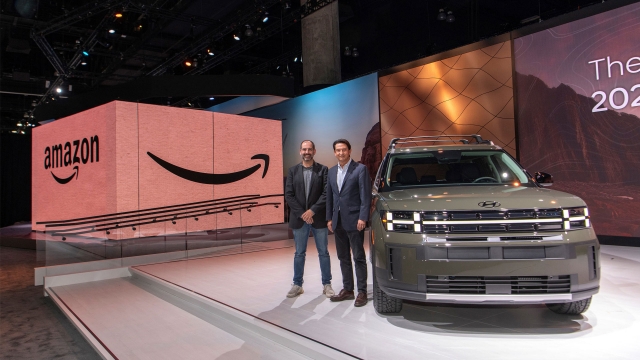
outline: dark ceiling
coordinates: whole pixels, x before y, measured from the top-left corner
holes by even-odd
[[[310,0],[309,6],[301,7],[299,1],[269,0],[139,0],[127,1],[105,0],[11,0],[2,2],[0,47],[2,72],[0,82],[1,130],[6,131],[25,129],[16,124],[46,120],[38,117],[38,107],[53,102],[62,106],[69,99],[84,93],[105,91],[107,87],[124,84],[140,77],[171,75],[267,74],[292,77],[298,94],[308,91],[302,84],[302,62],[293,60],[301,55],[301,18],[333,0]],[[340,42],[342,51],[347,47],[358,49],[359,57],[342,56],[342,79],[346,80],[537,23],[602,2],[587,0],[340,0]],[[148,98],[141,101],[174,106],[210,107],[231,97],[201,97]],[[455,22],[441,21],[437,19],[440,8],[455,15]],[[245,36],[247,25],[251,26],[252,37]]]

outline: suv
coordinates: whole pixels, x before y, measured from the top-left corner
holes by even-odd
[[[393,139],[377,173],[373,188],[370,240],[375,309],[380,313],[395,313],[401,310],[403,300],[427,302],[483,304],[546,304],[549,309],[559,314],[580,314],[588,309],[592,296],[598,292],[600,275],[598,240],[590,222],[589,212],[584,201],[576,196],[562,192],[546,189],[553,181],[549,174],[539,172],[532,176],[501,148],[477,135],[459,136],[427,136]]]

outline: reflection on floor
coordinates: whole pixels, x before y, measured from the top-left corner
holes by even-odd
[[[322,296],[320,274],[315,248],[309,245],[305,270],[305,293],[296,299],[285,299],[292,275],[293,249],[274,250],[267,253],[242,254],[223,258],[195,260],[137,267],[138,269],[194,291],[359,357],[370,359],[427,357],[432,358],[610,358],[640,358],[640,348],[636,343],[640,328],[640,280],[636,275],[640,272],[640,248],[626,248],[603,246],[601,293],[595,296],[589,311],[580,316],[561,316],[547,310],[545,306],[480,306],[407,304],[399,315],[383,316],[376,313],[371,303],[363,308],[355,308],[351,302],[332,303]],[[341,277],[334,246],[331,244],[333,284],[337,292],[341,287]]]
[[[362,308],[355,308],[352,301],[333,304],[323,296],[317,254],[310,239],[305,270],[304,295],[289,300],[285,296],[290,287],[293,269],[293,248],[289,248],[138,266],[133,270],[210,299],[212,303],[221,303],[355,357],[370,359],[417,359],[539,359],[546,358],[581,359],[590,358],[640,359],[640,347],[636,344],[640,331],[640,291],[640,248],[602,246],[602,273],[601,290],[585,314],[577,316],[562,316],[549,311],[544,305],[484,306],[406,304],[398,315],[384,316],[376,313],[371,302]],[[120,327],[115,322],[108,333],[111,343],[126,347],[156,341],[147,338],[144,326],[133,323],[127,326],[137,326],[138,331],[126,330],[127,336],[118,335]],[[250,344],[250,338],[228,343],[232,348],[246,347],[237,355],[274,357],[263,347]],[[332,237],[329,237],[334,290],[340,291],[341,277]],[[60,294],[67,292],[67,300],[89,309],[73,290],[82,289],[82,284],[54,287]],[[197,350],[200,337],[188,338],[166,338],[172,347]],[[163,304],[150,298],[144,311],[164,317],[173,312]],[[212,340],[200,349],[210,352],[208,358],[227,357],[232,349],[222,346],[216,351],[216,341]],[[102,293],[119,291],[118,286],[129,289],[130,283],[103,282]],[[185,326],[172,323],[170,315],[164,323],[178,332]],[[119,307],[107,304],[96,304],[97,307],[112,307],[112,313],[118,313]],[[226,335],[215,332],[208,339],[223,339]],[[102,314],[103,320],[86,320],[96,325],[109,317]],[[369,296],[371,300],[371,278],[369,278]],[[127,339],[137,333],[135,340]]]

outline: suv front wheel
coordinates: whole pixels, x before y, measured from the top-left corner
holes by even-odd
[[[560,303],[546,304],[547,307],[552,311],[559,314],[568,315],[577,315],[582,313],[586,311],[589,307],[591,300],[591,296],[589,298],[577,301],[564,303]]]
[[[373,275],[373,298],[374,306],[375,310],[379,313],[397,313],[401,311],[402,307],[402,299],[400,299],[390,296],[380,289],[377,282],[376,275]]]

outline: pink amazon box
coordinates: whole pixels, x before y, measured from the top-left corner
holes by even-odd
[[[271,205],[251,207],[251,211],[241,210],[200,216],[168,221],[125,227],[110,231],[109,238],[113,239],[260,225],[283,222],[282,145],[281,125],[279,121],[195,110],[116,101],[34,128],[32,146],[32,229],[45,230],[41,222],[75,219],[207,201],[247,195],[275,196],[252,199],[252,203]],[[244,201],[234,200],[229,206],[237,206]],[[277,209],[272,203],[280,203]]]

